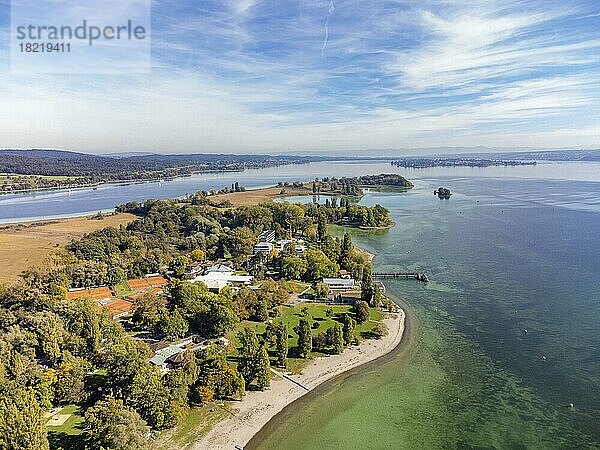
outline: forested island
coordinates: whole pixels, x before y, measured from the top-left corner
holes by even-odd
[[[413,157],[409,157],[392,161],[391,165],[396,167],[409,168],[449,167],[479,167],[502,166],[520,166],[537,165],[536,161],[505,160],[499,159],[467,158],[469,157],[439,157],[433,158]]]
[[[215,405],[224,400],[240,400],[248,390],[263,390],[271,383],[271,367],[298,371],[313,356],[341,354],[350,345],[387,334],[382,312],[396,309],[373,281],[369,257],[355,248],[349,235],[334,239],[327,229],[328,223],[362,227],[389,225],[389,212],[379,205],[368,207],[351,203],[346,196],[328,205],[273,203],[233,207],[207,205],[207,192],[180,199],[128,203],[116,209],[138,216],[129,225],[95,231],[71,243],[39,266],[26,271],[17,284],[0,286],[0,448],[157,448],[161,431],[186,421],[191,428],[204,426],[203,421],[214,421],[215,409],[196,409],[204,405]],[[235,183],[230,191],[246,194]],[[317,303],[305,304],[301,298],[310,298]]]
[[[377,175],[366,175],[358,177],[343,177],[339,178],[333,177],[327,177],[320,179],[315,179],[310,185],[312,194],[335,195],[339,195],[359,197],[364,194],[362,190],[363,187],[387,187],[401,189],[410,189],[414,187],[412,183],[403,177],[397,174],[381,174]],[[300,187],[305,186],[304,182],[298,185],[299,181],[296,185],[292,184],[293,187]],[[285,187],[285,182],[278,185]]]

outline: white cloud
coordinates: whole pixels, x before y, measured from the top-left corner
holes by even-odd
[[[185,13],[170,14],[170,1],[158,2],[155,8],[154,71],[150,76],[89,77],[0,76],[0,147],[51,147],[98,151],[143,150],[172,152],[209,151],[282,151],[449,146],[527,146],[600,145],[595,118],[600,116],[599,37],[587,28],[580,29],[569,22],[590,13],[584,9],[558,12],[551,2],[532,7],[523,2],[465,1],[398,1],[390,10],[375,2],[367,12],[363,1],[349,0],[337,6],[334,31],[331,27],[325,59],[318,50],[323,42],[323,22],[329,1],[300,1],[295,9],[284,3],[228,0],[218,10],[208,11],[193,3]]]

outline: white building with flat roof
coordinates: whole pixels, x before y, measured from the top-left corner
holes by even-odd
[[[207,274],[195,277],[191,282],[202,282],[207,285],[208,289],[215,292],[218,292],[226,286],[237,287],[251,285],[254,277],[249,275],[237,275],[227,272],[208,272]]]
[[[330,290],[350,290],[354,289],[355,285],[355,280],[350,278],[323,278],[323,282],[328,286]]]
[[[269,255],[272,251],[275,248],[273,244],[269,242],[260,242],[254,246],[254,255],[261,254]]]

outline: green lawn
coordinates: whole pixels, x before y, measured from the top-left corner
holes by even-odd
[[[279,307],[280,313],[280,317],[272,319],[275,321],[282,320],[287,324],[289,336],[288,343],[289,352],[288,365],[288,369],[293,372],[298,372],[306,365],[309,359],[295,358],[298,337],[294,330],[303,316],[301,311],[303,307],[308,307],[308,317],[312,323],[318,323],[318,327],[312,330],[313,336],[326,330],[334,326],[337,321],[340,320],[342,315],[351,311],[351,306],[347,305],[336,305],[332,306],[334,313],[332,317],[327,317],[326,312],[331,305],[313,303],[306,303],[293,307],[283,305]],[[369,320],[362,324],[357,324],[356,331],[356,335],[360,338],[367,338],[377,323],[383,319],[383,314],[375,308],[371,308]],[[240,344],[237,338],[237,333],[243,328],[251,328],[258,334],[263,334],[266,329],[266,323],[261,323],[248,321],[244,321],[239,324],[236,330],[227,336],[234,344],[236,347]],[[311,357],[323,356],[323,354],[318,352],[312,352]],[[236,351],[231,356],[236,356]],[[268,350],[274,350],[273,347]]]
[[[219,406],[219,401],[205,406],[192,408],[184,421],[172,429],[163,431],[152,445],[152,448],[164,450],[173,449],[185,449],[191,447],[198,440],[214,427],[214,425],[227,417],[231,415],[231,410],[227,403],[223,406]]]
[[[81,437],[82,431],[79,427],[83,420],[80,408],[75,405],[68,405],[60,411],[60,414],[72,414],[65,423],[59,426],[48,426],[48,437],[51,449],[57,449],[61,448],[66,449],[83,449],[83,443]]]
[[[311,283],[309,283],[298,281],[291,281],[288,283],[291,283],[294,289],[294,292],[298,294],[311,287]]]
[[[122,282],[114,286],[114,289],[118,297],[126,297],[131,294],[135,292],[134,291],[130,289],[126,281],[122,281]]]

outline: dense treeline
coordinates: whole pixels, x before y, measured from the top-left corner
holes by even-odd
[[[26,191],[42,189],[64,189],[83,186],[94,183],[91,177],[47,177],[28,175],[2,175],[0,178],[0,193],[5,192],[11,192]]]
[[[0,173],[27,175],[61,176],[80,177],[70,181],[79,185],[109,181],[166,178],[185,175],[203,171],[237,171],[249,168],[258,168],[289,164],[299,164],[317,160],[320,158],[293,156],[245,155],[210,154],[166,155],[128,155],[119,158],[55,150],[0,150]],[[52,183],[48,181],[38,181],[38,183]]]

